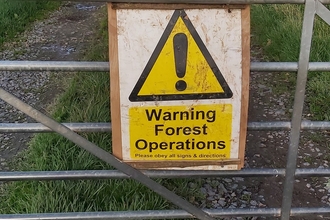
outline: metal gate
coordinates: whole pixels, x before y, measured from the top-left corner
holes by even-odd
[[[44,171],[22,172],[0,172],[0,181],[37,180],[64,180],[112,178],[122,179],[127,178],[135,179],[182,209],[183,210],[116,211],[104,212],[62,213],[23,214],[0,215],[0,220],[11,219],[43,219],[47,220],[56,219],[166,219],[186,218],[213,219],[218,217],[239,216],[281,216],[281,220],[285,220],[292,216],[299,216],[315,214],[330,214],[330,208],[291,208],[294,182],[295,177],[330,176],[330,169],[296,169],[300,130],[330,130],[330,122],[302,121],[302,115],[306,84],[308,71],[330,71],[330,62],[323,63],[309,62],[310,49],[313,30],[314,17],[317,15],[330,25],[330,11],[321,3],[330,4],[329,0],[211,0],[173,0],[169,1],[163,0],[115,0],[112,2],[166,3],[213,4],[280,4],[284,3],[299,4],[305,4],[305,8],[301,41],[300,53],[298,62],[251,62],[251,71],[272,72],[298,72],[292,119],[292,122],[251,122],[247,125],[249,130],[290,130],[290,140],[287,159],[286,169],[245,169],[238,171],[140,171],[120,161],[110,154],[74,132],[111,132],[111,123],[59,123],[0,88],[0,98],[26,114],[40,123],[19,124],[15,123],[0,123],[0,132],[6,133],[31,132],[57,132],[97,157],[113,166],[118,170],[80,171]],[[215,177],[249,177],[253,176],[264,177],[277,175],[285,176],[281,208],[230,209],[199,209],[169,190],[152,180],[151,178]],[[109,71],[109,62],[99,62],[19,61],[0,61],[0,70],[12,71],[16,70],[61,71]],[[106,2],[106,0],[98,0],[98,2]]]

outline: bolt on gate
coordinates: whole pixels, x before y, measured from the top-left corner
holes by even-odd
[[[330,62],[322,63],[309,61],[314,18],[316,14],[330,25],[330,12],[323,4],[330,4],[329,0],[232,0],[192,0],[188,1],[180,0],[174,0],[170,3],[203,4],[281,4],[285,3],[296,4],[305,4],[299,61],[295,62],[252,62],[250,71],[259,72],[298,72],[297,78],[292,120],[291,122],[248,122],[248,130],[290,130],[290,141],[288,151],[286,169],[245,169],[237,171],[185,170],[144,170],[140,171],[133,168],[74,132],[111,132],[111,123],[65,123],[61,124],[20,100],[0,87],[0,98],[40,123],[0,123],[0,132],[5,133],[34,132],[55,132],[65,137],[92,154],[115,167],[118,170],[78,171],[45,171],[23,172],[0,172],[0,181],[59,180],[95,179],[115,178],[120,179],[131,178],[143,184],[181,208],[182,210],[119,211],[99,212],[67,213],[20,214],[6,215],[0,215],[0,219],[124,219],[165,219],[188,218],[209,219],[232,216],[280,216],[282,220],[288,219],[292,216],[301,216],[315,214],[330,214],[330,208],[291,208],[294,181],[295,177],[305,177],[316,176],[321,177],[330,176],[330,169],[296,169],[300,130],[330,130],[330,122],[302,121],[302,115],[306,84],[308,71],[330,71]],[[152,178],[215,177],[265,177],[274,175],[285,176],[281,208],[230,209],[199,209],[166,188],[152,180]],[[52,61],[0,61],[0,70],[11,71],[17,70],[60,71],[109,71],[109,62],[74,62]],[[112,2],[161,3],[169,3],[165,0],[116,0]],[[104,0],[98,0],[98,2],[107,2]]]

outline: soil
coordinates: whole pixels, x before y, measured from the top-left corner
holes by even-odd
[[[47,19],[35,23],[31,29],[24,33],[19,41],[11,42],[6,45],[7,49],[1,53],[2,60],[55,60],[76,61],[81,60],[91,43],[99,22],[102,3],[69,3],[61,7],[58,11],[51,13]],[[293,96],[292,90],[277,91],[278,85],[286,85],[285,80],[276,73],[251,73],[249,121],[289,121],[291,116]],[[246,149],[246,163],[245,168],[285,168],[289,137],[289,131],[249,131]],[[330,191],[327,186],[328,178],[296,178],[293,202],[293,207],[328,207],[330,203]],[[329,136],[324,132],[302,132],[302,136],[299,151],[298,167],[319,168],[328,167],[327,146],[323,144],[329,141]],[[63,77],[68,77],[67,73],[44,73],[47,77],[40,77],[39,73],[30,73],[19,73],[31,80],[32,75],[42,79],[35,91],[31,91],[15,94],[28,103],[47,113],[47,107],[62,90],[62,86],[56,78]],[[282,200],[282,191],[284,179],[280,177],[270,177],[265,178],[245,178],[241,184],[250,189],[254,194],[263,196],[265,207],[280,207]],[[0,170],[9,170],[8,162],[14,158],[18,153],[27,147],[32,134],[0,134]],[[21,113],[6,106],[1,108],[3,121],[12,122],[31,122],[32,120],[26,117]],[[11,85],[7,80],[0,81],[0,86],[15,93],[16,87]],[[326,218],[326,216],[313,216],[309,217],[300,217],[295,219],[319,219]],[[304,116],[307,120],[309,114],[307,109]],[[7,74],[0,72],[2,79]],[[28,93],[32,93],[31,98],[26,98]],[[232,181],[224,179],[228,184]],[[276,219],[267,217],[266,219]]]

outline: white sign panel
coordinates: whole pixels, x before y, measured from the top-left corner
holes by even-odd
[[[243,67],[242,10],[208,9],[146,10],[140,9],[117,9],[116,13],[117,17],[118,75],[119,97],[120,108],[115,108],[121,112],[116,115],[120,118],[112,118],[112,121],[119,120],[116,124],[121,124],[120,138],[121,148],[117,154],[123,161],[142,164],[137,167],[144,167],[176,169],[239,169],[242,162],[242,136],[242,113],[248,109],[242,109],[243,77]],[[154,164],[164,164],[158,167]]]

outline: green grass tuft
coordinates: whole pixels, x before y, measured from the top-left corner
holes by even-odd
[[[8,183],[2,188],[4,192],[0,196],[0,214],[60,212],[116,211],[127,210],[172,209],[173,205],[146,187],[133,180],[77,180],[75,181],[21,181]],[[64,93],[60,96],[52,107],[51,113],[55,119],[61,122],[110,122],[109,83],[109,73],[96,73],[76,73],[62,81],[66,84]],[[33,138],[27,151],[23,152],[20,162],[16,162],[15,167],[19,170],[26,171],[77,170],[98,170],[113,169],[112,167],[93,156],[66,139],[56,134],[38,134]],[[86,60],[108,60],[107,21],[105,17],[100,24],[100,31],[92,45]],[[164,179],[157,181],[183,196],[194,195],[188,199],[194,202],[204,195],[196,195],[201,183],[197,182],[194,188],[188,186],[189,180],[172,180]],[[107,151],[111,152],[111,133],[90,133],[81,135]]]
[[[301,36],[304,7],[300,5],[284,4],[279,5],[253,5],[251,10],[252,26],[252,31],[253,35],[252,42],[256,45],[261,46],[266,61],[297,62],[299,58],[300,40]],[[330,79],[325,72],[311,72],[308,74],[307,97],[307,104],[315,120],[329,120],[330,110],[330,101],[326,93],[329,87]],[[316,16],[314,23],[314,28],[311,51],[310,58],[310,62],[328,62],[330,59],[330,27],[322,20]],[[279,73],[275,80],[279,82],[283,81],[290,82],[286,86],[289,88],[295,88],[296,73],[285,74]],[[283,87],[282,83],[277,83],[274,87]],[[278,90],[283,92],[283,88]]]
[[[313,118],[317,120],[325,120],[330,121],[330,98],[329,94],[330,82],[330,77],[329,73],[323,73],[318,76],[313,78],[308,84],[308,90],[309,94],[307,98],[309,105],[310,110],[313,114]]]
[[[301,25],[303,10],[300,6],[292,5],[253,5],[251,9],[253,43],[261,46],[264,54],[269,60],[276,61],[294,61],[298,59],[300,43],[300,36],[302,25]]]
[[[47,12],[55,9],[59,7],[61,3],[57,1],[30,1],[16,0],[18,1],[12,0],[0,0],[0,49],[4,42],[13,39],[17,34],[22,32],[26,30],[30,23],[36,20],[44,17],[47,13]]]

